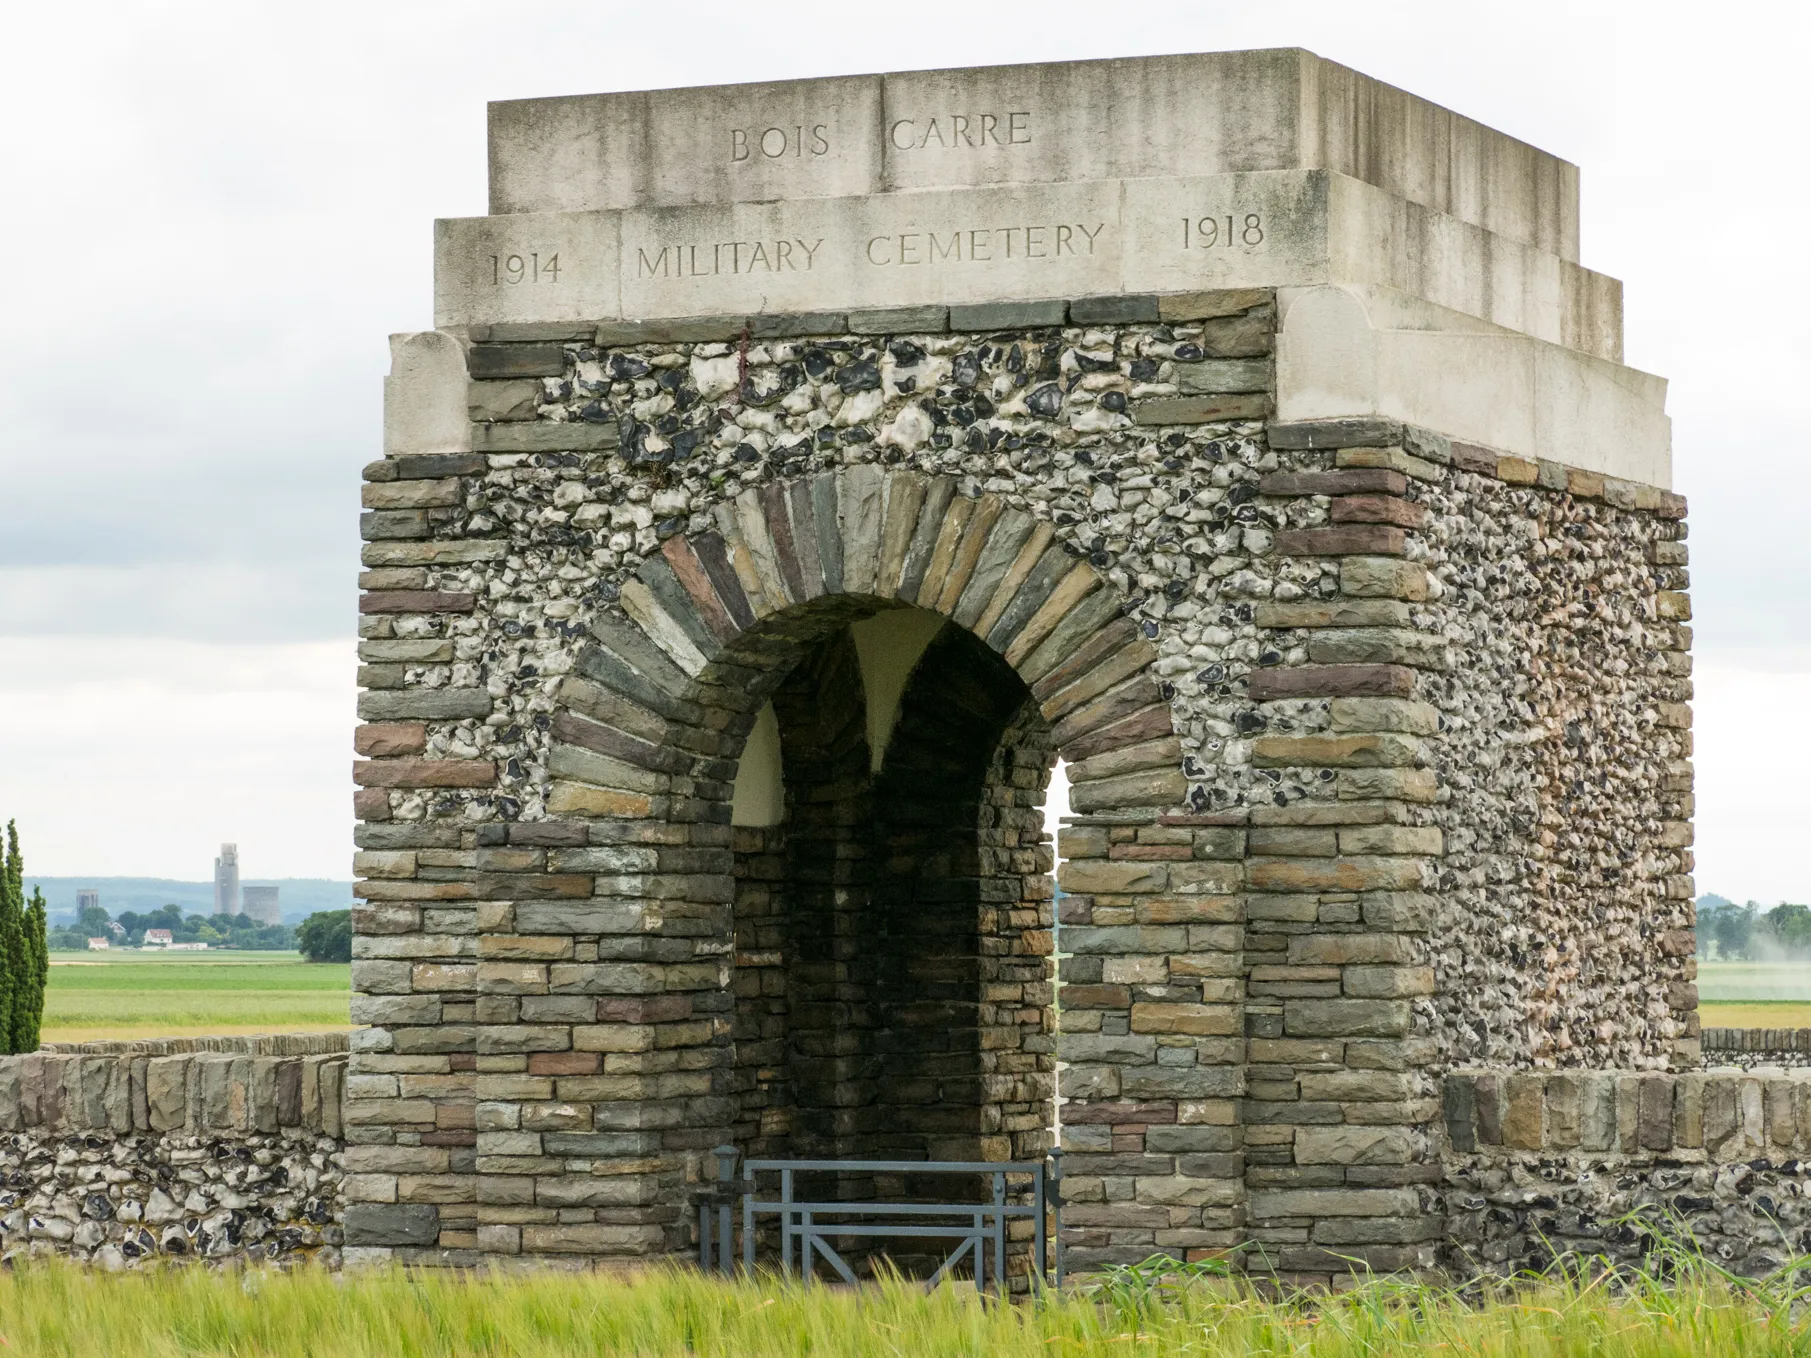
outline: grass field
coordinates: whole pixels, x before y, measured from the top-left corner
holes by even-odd
[[[1705,1027],[1811,1027],[1811,963],[1701,961],[1699,967],[1700,1019]]]
[[[53,953],[43,1035],[48,1041],[81,1041],[113,1038],[343,1029],[348,1027],[349,967],[338,964],[307,964],[295,953],[218,952],[169,954],[123,953]],[[1700,968],[1701,1020],[1705,1026],[1760,1027],[1811,1027],[1811,963],[1702,962]]]
[[[1192,1355],[1203,1358],[1263,1355],[1338,1358],[1361,1355],[1591,1355],[1596,1358],[1805,1354],[1811,1331],[1777,1289],[1751,1296],[1703,1274],[1670,1289],[1642,1281],[1615,1295],[1602,1286],[1538,1285],[1471,1306],[1435,1288],[1378,1280],[1333,1300],[1269,1302],[1227,1285],[1196,1284],[1152,1293],[1136,1286],[1022,1306],[983,1304],[968,1287],[946,1286],[928,1295],[912,1285],[803,1290],[769,1280],[731,1284],[673,1271],[627,1279],[596,1274],[456,1275],[450,1271],[270,1274],[187,1270],[115,1276],[23,1261],[0,1277],[0,1352],[78,1358],[92,1355],[353,1358],[523,1358],[558,1355],[865,1358],[906,1355],[973,1355],[1000,1358]]]
[[[223,952],[166,954],[52,953],[42,1036],[46,1041],[81,1041],[181,1035],[322,1031],[348,1028],[349,967],[343,964],[305,964],[296,953]]]

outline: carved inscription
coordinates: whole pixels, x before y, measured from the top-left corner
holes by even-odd
[[[539,253],[531,252],[526,255],[515,253],[504,255],[493,254],[489,256],[492,276],[492,286],[511,286],[525,283],[558,283],[560,267],[559,253],[548,254],[544,259]]]
[[[982,149],[991,144],[1001,146],[1026,145],[1031,143],[1030,111],[1020,110],[1006,112],[950,113],[925,117],[896,119],[889,126],[887,135],[892,148],[899,151],[919,151],[933,146],[945,149]]]
[[[1004,226],[989,228],[955,228],[946,234],[937,231],[909,232],[870,237],[864,250],[869,264],[877,266],[907,266],[945,263],[982,263],[1009,260],[1093,256],[1097,240],[1107,224],[1100,222],[1091,227],[1084,223]]]
[[[1231,248],[1236,244],[1251,247],[1262,245],[1264,238],[1262,214],[1253,212],[1194,218],[1186,216],[1182,218],[1182,246],[1183,250],[1198,249]]]
[[[831,148],[826,124],[817,124],[812,126],[796,125],[790,127],[772,126],[764,128],[734,128],[730,130],[729,158],[732,163],[758,162],[794,158],[814,158],[828,154]]]
[[[814,266],[816,254],[824,242],[822,237],[811,243],[800,238],[665,245],[651,255],[647,247],[637,247],[636,278],[682,278],[748,274],[810,271]]]

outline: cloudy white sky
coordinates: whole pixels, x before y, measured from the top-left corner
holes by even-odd
[[[376,455],[387,333],[430,325],[430,221],[485,211],[484,107],[486,99],[909,68],[1279,45],[1304,46],[1474,116],[1583,165],[1584,263],[1627,281],[1628,361],[1672,378],[1677,486],[1691,498],[1698,655],[1699,886],[1738,897],[1811,899],[1806,849],[1811,753],[1811,555],[1804,526],[1808,336],[1803,6],[1552,3],[1206,3],[866,6],[844,3],[533,6],[459,0],[320,0],[308,5],[94,1],[80,9],[11,3],[2,12],[9,63],[0,91],[0,793],[0,813],[21,819],[34,873],[206,876],[218,842],[237,839],[248,876],[347,874],[358,467]]]

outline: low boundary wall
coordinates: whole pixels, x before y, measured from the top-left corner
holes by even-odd
[[[0,1057],[0,1262],[21,1255],[67,1255],[116,1269],[152,1255],[278,1261],[317,1257],[337,1264],[343,1214],[342,1106],[348,1043],[344,1033],[50,1045],[34,1054]]]
[[[1689,1073],[1559,1071],[1464,1071],[1447,1076],[1444,1091],[1446,1241],[1440,1263],[1455,1274],[1542,1267],[1564,1250],[1630,1261],[1643,1251],[1642,1231],[1626,1218],[1639,1211],[1671,1230],[1687,1232],[1717,1261],[1748,1277],[1765,1273],[1794,1255],[1811,1251],[1811,1165],[1801,1158],[1811,1155],[1811,1069],[1765,1072],[1724,1069]]]
[[[1776,1029],[1772,1028],[1707,1028],[1702,1031],[1703,1062],[1706,1067],[1737,1067],[1745,1069],[1766,1066],[1790,1068],[1811,1067],[1811,1028]]]

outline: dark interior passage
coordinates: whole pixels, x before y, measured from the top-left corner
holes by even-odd
[[[784,813],[776,825],[736,829],[736,1139],[749,1155],[908,1159],[1014,1159],[1039,1155],[1052,1141],[1055,1051],[1051,970],[1052,852],[1045,839],[1042,802],[1054,754],[1047,726],[1015,672],[968,632],[952,625],[940,629],[910,671],[878,772],[874,771],[861,661],[849,629],[841,626],[810,648],[772,695],[784,780]]]

